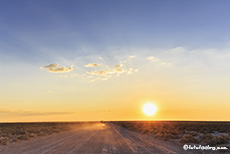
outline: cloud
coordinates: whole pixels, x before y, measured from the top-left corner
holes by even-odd
[[[61,115],[68,114],[72,114],[75,112],[43,112],[31,111],[15,110],[6,110],[0,109],[0,114],[7,115],[26,116],[36,116],[51,115]]]
[[[128,59],[120,61],[120,64],[124,64],[129,62],[133,59],[137,57],[133,55],[134,56],[129,56]]]
[[[85,73],[92,75],[94,75],[96,73],[92,71],[88,71]]]
[[[89,71],[85,72],[90,76],[85,77],[88,79],[90,79],[90,82],[95,82],[97,80],[107,80],[115,75],[115,76],[119,76],[124,73],[131,74],[138,71],[137,70],[136,68],[135,70],[132,68],[123,68],[124,66],[124,64],[120,64],[122,63],[118,64],[111,68],[109,68],[109,65],[105,65],[107,66],[102,70]]]
[[[165,62],[160,59],[156,58],[157,57],[149,56],[151,57],[147,57],[146,59],[154,63],[156,67],[160,68],[161,67],[170,67],[174,65],[171,63]]]
[[[114,66],[116,67],[114,68],[119,68],[123,67],[123,64],[119,64]]]
[[[46,66],[41,67],[42,69],[47,68],[48,68],[49,73],[50,72],[57,73],[61,73],[73,71],[73,65],[68,68],[64,67],[65,66],[59,67],[58,68],[59,64],[51,64]]]
[[[135,56],[130,56],[129,59],[133,59],[137,57]]]
[[[111,73],[110,71],[100,70],[102,71],[87,71],[87,74],[100,76],[104,76]]]
[[[113,70],[113,73],[123,73],[124,71],[124,69],[118,68],[117,68]]]
[[[94,63],[90,63],[84,66],[87,67],[96,67],[102,65],[100,64]]]
[[[97,75],[102,76],[106,75],[110,72],[102,70],[98,72]]]
[[[123,63],[127,63],[129,61],[126,60],[120,61],[121,65]]]
[[[159,59],[152,56],[148,57],[146,59],[151,61],[154,62],[160,61],[159,60]]]
[[[134,64],[129,62],[133,60],[132,59],[136,58],[136,55],[130,55],[121,61],[115,58],[117,63],[114,64],[114,61],[108,61],[112,63],[107,63],[107,58],[105,59],[99,56],[96,56],[97,59],[102,60],[103,60],[103,64],[102,62],[93,61],[92,63],[84,63],[80,65],[84,68],[78,68],[80,76],[79,75],[75,75],[72,73],[66,74],[62,74],[57,77],[65,78],[82,77],[80,78],[85,79],[91,82],[93,82],[97,80],[107,80],[114,76],[119,76],[123,74],[131,74],[135,72],[133,68],[130,67]],[[57,71],[58,67],[58,64],[52,64],[48,65],[41,68],[48,68],[49,71],[53,72]],[[89,68],[93,68],[95,70],[88,70]],[[95,55],[93,58],[94,58],[95,61]],[[93,60],[92,58],[91,61]]]
[[[132,68],[131,68],[127,70],[126,71],[128,75],[133,73],[134,69]]]
[[[98,78],[91,79],[90,82],[95,82],[97,80],[101,80],[103,78],[100,77],[96,77]]]

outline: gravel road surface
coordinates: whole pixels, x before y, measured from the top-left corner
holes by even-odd
[[[47,136],[35,138],[28,141],[22,141],[5,146],[0,147],[0,154],[178,154],[189,153],[191,152],[183,150],[182,146],[173,143],[173,142],[161,140],[149,135],[131,131],[111,123],[92,123],[92,124],[78,128],[73,130]]]

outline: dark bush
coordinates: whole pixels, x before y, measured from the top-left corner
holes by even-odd
[[[198,143],[199,142],[194,136],[190,135],[184,135],[184,137],[183,135],[180,141],[180,142],[184,144],[185,143]]]

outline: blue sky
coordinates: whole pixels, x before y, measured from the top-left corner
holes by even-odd
[[[228,8],[230,2],[226,1],[219,2],[207,0],[201,1],[194,0],[194,1],[134,1],[67,1],[1,1],[0,8],[0,35],[0,52],[9,55],[15,56],[20,60],[27,61],[42,60],[40,50],[44,48],[54,50],[56,54],[64,55],[72,54],[75,56],[88,55],[94,53],[108,53],[108,48],[131,47],[166,48],[171,48],[181,46],[192,49],[197,48],[219,48],[228,46],[230,34],[229,28],[230,24],[229,17],[230,11]],[[81,51],[82,46],[95,49],[91,51]]]

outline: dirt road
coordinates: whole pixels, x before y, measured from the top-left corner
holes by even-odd
[[[162,154],[178,154],[188,153],[188,151],[184,151],[181,146],[176,145],[168,141],[164,141],[156,139],[148,135],[142,134],[128,130],[119,126],[113,124],[93,123],[93,124],[70,131],[52,135],[48,136],[40,137],[27,141],[21,141],[17,143],[2,147],[0,147],[0,154]]]

